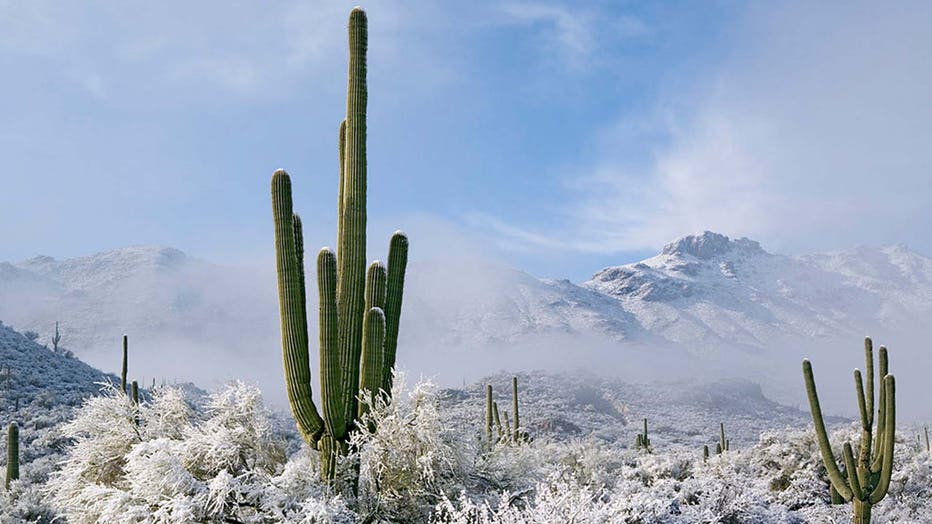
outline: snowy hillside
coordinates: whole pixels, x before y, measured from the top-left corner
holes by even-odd
[[[700,352],[722,346],[760,349],[788,336],[820,340],[856,339],[866,333],[886,332],[900,326],[917,331],[928,324],[922,320],[932,314],[932,260],[897,246],[881,248],[859,248],[821,255],[794,257],[768,253],[756,242],[744,238],[736,240],[711,232],[683,237],[665,246],[659,255],[638,263],[606,268],[597,273],[583,286],[617,298],[643,328],[672,342],[683,344]]]
[[[37,482],[45,481],[43,475],[57,459],[56,455],[64,444],[55,432],[58,425],[71,418],[74,410],[85,399],[98,393],[102,383],[118,379],[106,375],[75,358],[54,353],[23,335],[0,323],[0,424],[5,428],[8,423],[15,421],[20,426],[21,456],[24,477]]]

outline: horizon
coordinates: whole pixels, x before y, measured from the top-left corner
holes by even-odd
[[[176,250],[186,257],[214,265],[235,268],[254,267],[259,264],[272,266],[272,255],[268,254],[264,259],[242,260],[230,262],[199,256],[170,245],[154,244],[137,244],[101,250],[72,257],[58,257],[45,253],[40,253],[18,260],[0,260],[0,263],[23,264],[39,258],[49,258],[57,262],[64,262],[90,258],[105,254],[136,249]],[[508,265],[507,261],[488,259],[475,259],[476,261],[495,266],[520,271],[540,280],[568,280],[575,283],[584,282],[600,271],[612,267],[635,264],[662,254],[662,249],[685,238],[702,236],[707,233],[722,234],[714,231],[706,230],[681,235],[667,242],[654,253],[648,253],[644,257],[595,268],[579,279],[558,275],[540,275],[534,274],[524,268]],[[760,246],[767,254],[792,257],[825,254],[863,249],[873,249],[880,250],[901,247],[914,254],[932,259],[930,255],[919,251],[902,242],[882,244],[856,244],[835,249],[802,253],[783,253],[769,250],[765,244]],[[427,258],[417,258],[411,261],[415,265],[442,261],[450,256],[437,255]],[[731,242],[744,239],[757,242],[754,238],[745,236],[731,237],[724,235]],[[369,257],[377,261],[378,257]]]

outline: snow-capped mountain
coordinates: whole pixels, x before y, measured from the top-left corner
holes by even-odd
[[[794,257],[768,253],[757,242],[744,238],[733,240],[717,233],[706,232],[683,237],[665,246],[659,255],[638,263],[604,268],[582,286],[616,298],[643,329],[674,343],[683,344],[700,351],[721,346],[761,349],[789,336],[819,340],[855,338],[866,333],[887,333],[898,329],[915,330],[927,327],[932,308],[932,260],[900,246],[877,248],[860,247],[831,253]]]

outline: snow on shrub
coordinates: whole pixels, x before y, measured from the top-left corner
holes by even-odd
[[[313,480],[303,484],[295,482],[295,467],[287,468],[283,440],[274,435],[258,389],[238,382],[210,396],[202,406],[191,406],[178,389],[160,387],[153,392],[152,402],[137,409],[121,390],[108,386],[101,396],[88,399],[61,431],[73,441],[60,470],[52,474],[48,487],[52,505],[70,522],[182,522],[205,521],[269,522],[269,515],[282,522],[352,522],[351,514],[340,501],[309,485],[317,481],[313,467],[308,466],[302,474]],[[290,493],[283,493],[283,487],[292,488]]]
[[[409,391],[403,374],[397,374],[394,381],[393,398],[365,394],[361,400],[370,409],[359,423],[360,430],[353,435],[350,445],[355,449],[360,471],[358,510],[363,520],[402,522],[424,522],[435,504],[446,494],[455,493],[464,483],[473,456],[472,448],[460,440],[460,432],[444,423],[439,411],[440,400],[436,386],[429,382],[421,382]],[[375,431],[367,431],[370,425]]]

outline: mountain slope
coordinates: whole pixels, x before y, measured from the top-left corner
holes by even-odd
[[[898,246],[875,249],[860,248],[821,255],[793,257],[768,253],[756,242],[746,239],[732,240],[720,234],[706,232],[683,237],[667,245],[659,255],[638,263],[604,268],[582,286],[616,298],[644,329],[671,342],[688,345],[695,350],[702,351],[721,345],[754,351],[771,345],[773,341],[791,336],[808,339],[845,339],[906,326],[915,329],[932,313],[932,260]]]

